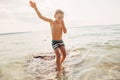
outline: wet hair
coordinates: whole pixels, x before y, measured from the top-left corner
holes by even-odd
[[[58,13],[63,14],[65,13],[61,10],[59,9],[58,9],[55,11],[55,15],[60,14]]]

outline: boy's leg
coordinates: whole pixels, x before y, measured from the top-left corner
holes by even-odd
[[[60,55],[59,48],[58,48],[54,50],[56,55],[56,60],[57,70],[60,70],[61,65],[60,60]]]
[[[62,56],[61,60],[60,61],[61,65],[62,64],[66,57],[66,51],[65,46],[61,46],[60,48]]]

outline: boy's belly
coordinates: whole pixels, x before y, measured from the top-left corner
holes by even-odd
[[[52,40],[61,40],[62,38],[62,33],[53,33],[52,36]]]
[[[55,26],[53,26],[51,29],[52,33],[52,40],[61,40],[62,38],[62,28],[58,26],[53,27]]]

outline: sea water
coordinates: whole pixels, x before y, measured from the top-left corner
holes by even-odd
[[[55,59],[49,60],[39,59],[35,59],[31,56],[34,55],[55,55],[51,45],[51,33],[50,31],[46,31],[26,32],[6,33],[0,34],[0,80],[120,80],[120,25],[99,25],[95,26],[91,26],[71,27],[66,29],[68,29],[68,33],[64,35],[63,36],[63,41],[64,41],[67,52],[67,56],[64,63],[65,68],[64,71],[59,74],[55,71]]]

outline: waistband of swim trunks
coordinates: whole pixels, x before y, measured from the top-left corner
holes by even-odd
[[[62,39],[60,40],[52,40],[52,42],[57,41],[57,42],[60,41],[64,41]]]

